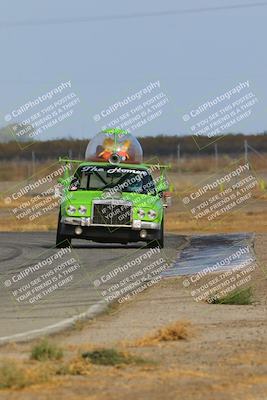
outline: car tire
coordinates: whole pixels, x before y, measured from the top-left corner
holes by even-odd
[[[63,235],[60,233],[61,229],[61,225],[62,225],[60,221],[61,221],[61,213],[59,213],[58,222],[56,238],[56,248],[66,248],[70,246],[71,244],[71,237],[64,235]]]
[[[160,248],[164,248],[164,221],[162,220],[160,232],[160,240],[159,238],[158,242]]]
[[[164,248],[164,221],[162,220],[160,231],[160,238],[147,243],[147,248],[154,248],[158,247],[160,248]]]

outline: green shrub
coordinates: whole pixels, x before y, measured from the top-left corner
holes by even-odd
[[[63,356],[63,352],[61,348],[56,345],[51,343],[48,340],[44,339],[42,341],[37,344],[32,348],[31,355],[31,359],[32,359],[40,361],[53,360],[58,360],[62,358]]]
[[[24,370],[16,365],[16,363],[12,361],[4,361],[3,365],[0,366],[0,387],[1,389],[8,388],[21,388],[26,386],[26,378]]]
[[[82,353],[82,357],[85,359],[88,359],[91,363],[101,365],[113,365],[126,364],[136,364],[145,363],[145,360],[142,359],[131,355],[120,352],[114,349],[99,349],[94,351],[86,352]]]
[[[253,303],[252,296],[253,295],[251,287],[239,291],[235,291],[231,293],[230,293],[224,297],[212,299],[211,303],[216,304],[240,305],[250,305]]]

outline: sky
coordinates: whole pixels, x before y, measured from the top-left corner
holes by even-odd
[[[49,119],[40,122],[41,129],[37,139],[51,139],[60,137],[91,138],[104,127],[119,126],[130,118],[137,118],[127,125],[138,136],[165,134],[174,135],[192,134],[192,123],[200,122],[203,117],[212,119],[215,112],[225,115],[221,110],[232,101],[254,92],[245,99],[256,98],[250,113],[231,125],[230,132],[257,133],[267,130],[266,118],[267,98],[266,70],[267,66],[266,37],[267,2],[257,2],[250,0],[167,0],[163,1],[141,0],[130,1],[114,0],[83,1],[47,0],[42,2],[34,0],[11,0],[0,3],[1,86],[0,107],[0,126],[29,120],[33,122],[50,115],[50,105],[57,114],[55,125],[48,126]],[[200,106],[237,87],[243,82],[249,82],[247,87],[196,117],[192,117],[192,110],[197,110]],[[17,115],[20,107],[59,87],[64,82],[70,82],[71,86],[31,107],[27,112]],[[112,105],[125,102],[128,97],[129,102],[107,115]],[[65,109],[58,110],[57,101],[64,98]],[[141,98],[135,98],[136,93],[141,93]],[[256,7],[244,7],[250,3]],[[152,87],[150,94],[144,91]],[[65,117],[58,118],[60,112]],[[191,120],[186,121],[188,114]],[[143,121],[139,127],[138,122]]]

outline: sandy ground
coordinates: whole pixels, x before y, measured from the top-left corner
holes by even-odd
[[[0,399],[8,400],[57,399],[93,399],[102,400],[139,399],[146,400],[150,399],[223,400],[229,399],[238,400],[267,400],[267,305],[266,296],[267,282],[265,273],[267,258],[267,234],[257,234],[255,241],[255,249],[259,268],[255,271],[253,282],[255,303],[247,306],[225,305],[198,303],[192,298],[189,290],[183,287],[181,279],[166,279],[155,286],[140,294],[132,301],[119,306],[111,307],[110,312],[82,325],[81,329],[77,329],[54,337],[53,340],[62,345],[70,354],[93,346],[123,349],[148,359],[156,361],[155,365],[146,366],[108,367],[94,367],[88,376],[57,377],[50,383],[32,386],[18,391],[1,390]],[[188,339],[151,346],[141,347],[135,344],[134,340],[142,337],[152,331],[177,320],[182,321],[189,321],[192,325]],[[28,357],[30,344],[8,345],[1,348],[1,357]]]

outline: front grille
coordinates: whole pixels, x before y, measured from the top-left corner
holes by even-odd
[[[131,223],[132,207],[130,202],[124,202],[116,200],[111,200],[109,201],[98,201],[94,202],[93,207],[93,224],[98,225],[114,225],[118,226],[123,225],[130,225]]]

